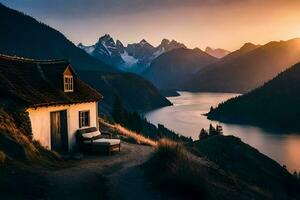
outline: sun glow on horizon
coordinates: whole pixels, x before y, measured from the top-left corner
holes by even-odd
[[[20,10],[57,29],[63,33],[72,41],[76,44],[81,42],[87,45],[95,44],[99,37],[107,33],[126,44],[138,42],[144,39],[156,47],[164,38],[173,39],[184,44],[190,48],[199,48],[204,49],[208,46],[215,48],[222,48],[233,51],[239,48],[245,43],[250,42],[256,44],[263,44],[273,41],[288,40],[293,38],[300,37],[299,21],[300,17],[300,1],[292,0],[288,1],[280,0],[274,0],[260,1],[256,0],[246,1],[238,1],[234,0],[225,2],[221,1],[188,1],[184,2],[175,0],[170,3],[169,1],[155,1],[151,3],[141,0],[136,4],[134,0],[117,4],[113,2],[108,3],[106,2],[88,0],[88,3],[82,4],[77,3],[70,5],[67,1],[61,4],[61,8],[58,9],[56,4],[57,0],[38,2],[26,2],[18,1],[14,2],[5,0],[0,1],[11,7]]]

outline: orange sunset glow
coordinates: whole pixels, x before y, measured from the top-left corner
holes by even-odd
[[[300,1],[294,0],[270,0],[264,1],[256,0],[236,1],[238,0],[212,1],[208,0],[168,1],[151,1],[139,0],[117,2],[110,5],[102,1],[89,0],[79,7],[79,3],[67,3],[70,1],[65,1],[59,6],[62,8],[55,8],[56,1],[43,1],[43,3],[32,1],[13,1],[1,0],[9,6],[15,6],[19,9],[60,30],[70,39],[75,43],[94,44],[102,34],[108,33],[126,43],[136,42],[145,39],[153,45],[158,45],[163,38],[174,39],[184,43],[191,48],[198,47],[203,49],[207,46],[218,47],[224,48],[230,50],[235,50],[245,43],[250,42],[257,44],[264,44],[272,40],[286,40],[300,36],[299,19],[300,21]]]
[[[18,199],[77,200],[85,199],[98,200],[300,200],[300,0],[0,0],[0,200]]]

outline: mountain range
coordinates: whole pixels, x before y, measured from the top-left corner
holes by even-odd
[[[225,122],[242,123],[258,125],[265,127],[293,130],[300,130],[299,118],[300,108],[300,62],[292,67],[281,73],[273,79],[262,86],[244,95],[229,100],[221,104],[215,109],[214,109],[208,114],[208,118]]]
[[[15,55],[21,57],[25,57],[37,59],[68,59],[76,70],[79,77],[90,84],[106,97],[99,108],[109,110],[113,102],[111,96],[118,95],[122,102],[130,110],[136,110],[151,109],[172,104],[167,99],[163,97],[151,83],[136,75],[128,75],[113,67],[91,56],[81,49],[77,47],[62,34],[58,31],[38,21],[31,17],[0,4],[0,54]],[[139,104],[136,103],[136,99],[139,99]]]
[[[197,73],[200,72],[209,64],[216,62],[218,59],[197,48],[194,49],[181,48],[175,49],[161,55],[153,60],[149,68],[147,68],[143,74],[144,77],[149,80],[157,87],[162,90],[184,90],[186,82]]]
[[[76,69],[84,69],[88,67],[95,70],[102,71],[116,71],[111,67],[104,63],[90,56],[80,49],[78,48],[62,34],[58,31],[44,24],[40,23],[34,19],[19,12],[8,8],[1,4],[0,5],[0,53],[38,59],[67,59],[72,62],[72,63]]]
[[[153,46],[144,39],[137,43],[129,44],[125,47],[120,40],[115,40],[109,35],[107,34],[99,38],[99,40],[95,44],[90,46],[86,46],[81,43],[78,44],[78,47],[84,50],[89,54],[103,62],[123,71],[138,73],[142,73],[150,64],[155,58],[164,53],[174,49],[181,48],[186,48],[185,45],[174,40],[170,41],[166,39],[163,39],[160,44],[156,47]]]
[[[233,92],[246,93],[262,85],[290,66],[300,61],[300,38],[284,41],[273,41],[261,46],[247,43],[237,50],[219,59],[208,54],[209,48],[204,51],[197,48],[189,49],[183,44],[165,39],[156,48],[143,39],[140,43],[129,44],[125,47],[120,41],[114,41],[109,35],[105,35],[93,46],[78,45],[85,50],[77,47],[62,34],[56,30],[24,14],[6,7],[0,4],[0,28],[0,53],[39,59],[59,59],[64,58],[69,60],[77,71],[79,76],[96,88],[108,98],[104,100],[105,107],[109,108],[112,103],[112,94],[120,95],[122,102],[131,110],[150,109],[170,104],[151,83],[136,75],[129,75],[123,71],[130,71],[140,73],[160,89],[182,90],[212,92]],[[141,99],[142,102],[134,103],[136,99]],[[123,91],[127,91],[129,95],[125,95]],[[124,86],[132,86],[136,86],[127,88]]]
[[[263,45],[257,45],[250,43],[246,43],[239,49],[228,54],[222,58],[218,59],[199,49],[190,49],[184,48],[174,49],[159,56],[153,60],[151,64],[142,75],[153,83],[157,87],[161,90],[186,90],[194,92],[223,92],[246,93],[262,85],[273,78],[279,73],[285,70],[290,66],[300,61],[300,39],[297,38],[285,41],[273,41]]]
[[[230,53],[231,53],[230,51],[220,48],[214,49],[210,47],[206,47],[205,52],[208,54],[217,58],[222,58],[229,54]]]
[[[229,54],[218,61],[207,66],[206,69],[197,73],[186,86],[186,88],[192,91],[219,92],[234,92],[245,93],[262,85],[273,78],[279,73],[285,70],[290,66],[294,65],[300,61],[300,39],[298,38],[285,41],[276,41],[270,42],[264,45],[256,45],[248,43],[236,51]]]

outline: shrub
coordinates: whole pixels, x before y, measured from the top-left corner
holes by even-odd
[[[203,128],[201,130],[199,136],[198,135],[199,140],[204,139],[205,139],[212,136],[223,135],[223,130],[222,126],[218,125],[216,125],[216,128],[211,124],[210,123],[208,131]]]
[[[208,138],[208,133],[203,127],[201,130],[198,138],[200,139],[198,140],[206,138],[207,136]]]
[[[201,199],[207,196],[205,187],[199,174],[198,168],[198,164],[189,159],[187,152],[182,144],[172,141],[165,139],[159,141],[157,146],[156,151],[152,158],[143,165],[145,171],[145,175],[149,178],[151,183],[156,187],[175,196],[181,196],[187,199]]]
[[[186,158],[183,147],[180,143],[166,139],[161,139],[158,144],[156,153],[158,154],[156,155],[162,159],[170,159],[181,160]]]

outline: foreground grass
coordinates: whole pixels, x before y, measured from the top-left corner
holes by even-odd
[[[259,193],[263,194],[265,199],[300,199],[300,182],[285,169],[276,162],[268,157],[262,154],[257,150],[241,141],[240,139],[233,136],[214,136],[209,138],[195,142],[188,147],[192,152],[199,156],[205,157],[215,163],[227,173],[233,175],[238,179],[243,181],[245,188],[251,188],[253,193]]]
[[[197,141],[191,144],[184,145],[165,140],[160,141],[152,158],[143,165],[146,177],[150,180],[154,187],[177,197],[179,196],[185,199],[215,199],[246,200],[257,199],[261,200],[270,199],[278,199],[282,200],[289,199],[300,199],[299,193],[300,185],[299,181],[290,174],[285,169],[269,158],[261,154],[250,146],[243,143],[237,138],[229,136],[214,136],[202,141]]]
[[[25,133],[25,129],[18,128],[13,117],[0,108],[0,199],[43,199],[45,196],[45,191],[47,187],[47,182],[39,172],[39,169],[44,168],[51,169],[58,166],[61,162],[60,157],[56,154],[45,149],[37,142],[31,140],[29,136]]]
[[[138,133],[130,130],[126,128],[119,124],[111,124],[107,122],[102,119],[100,119],[100,126],[106,133],[107,131],[118,135],[122,137],[122,139],[126,140],[128,142],[132,142],[137,144],[153,146],[157,146],[157,142]]]
[[[25,165],[21,163],[11,160],[8,157],[4,163],[0,164],[0,195],[1,199],[9,200],[10,199],[33,199],[31,200],[40,199],[45,199],[46,195],[45,191],[49,186],[45,178],[34,169],[33,167]]]
[[[117,124],[114,126],[118,133],[124,136],[126,136],[133,139],[137,144],[142,144],[152,146],[156,146],[157,144],[157,142],[151,139],[145,137],[140,134],[129,130],[118,124]]]
[[[187,151],[183,145],[175,142],[163,139],[157,145],[156,152],[150,160],[146,163],[143,166],[146,176],[153,185],[155,187],[164,192],[166,192],[170,195],[176,197],[181,197],[184,199],[231,199],[237,194],[231,187],[236,184],[232,178],[225,175],[211,167],[209,162],[195,158]]]

